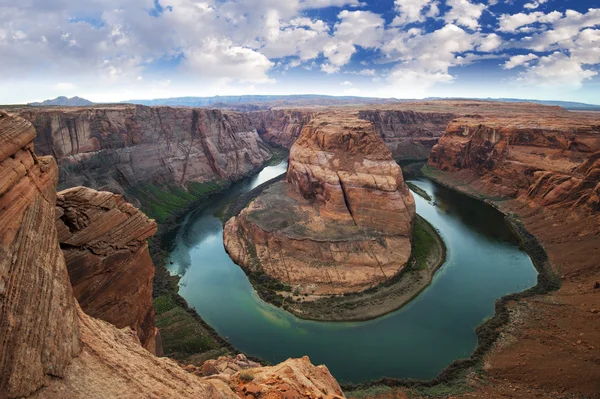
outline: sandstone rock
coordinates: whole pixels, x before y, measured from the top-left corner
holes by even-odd
[[[597,207],[598,189],[597,185],[599,170],[597,162],[600,149],[600,129],[597,122],[588,117],[564,116],[558,112],[550,118],[540,118],[534,114],[518,115],[514,117],[459,118],[450,123],[444,135],[433,149],[428,164],[445,171],[459,173],[463,180],[472,181],[477,189],[498,197],[515,197],[526,195],[543,206],[566,202],[572,205],[581,195],[590,208]]]
[[[246,117],[235,113],[223,113],[217,110],[120,105],[80,108],[26,109],[20,112],[23,117],[33,122],[38,132],[36,145],[40,153],[57,157],[61,170],[60,186],[65,188],[82,185],[123,194],[126,187],[149,182],[159,185],[183,185],[187,182],[202,182],[218,180],[238,180],[262,165],[271,155]]]
[[[79,352],[79,333],[72,290],[54,225],[55,205],[55,188],[58,170],[52,157],[39,158],[34,155],[32,143],[35,133],[31,124],[20,118],[0,112],[0,227],[0,322],[0,396],[13,398],[29,395],[40,388],[50,376],[63,377],[70,362]]]
[[[347,114],[323,114],[314,117],[291,149],[286,182],[277,183],[267,189],[236,217],[227,222],[224,231],[225,246],[233,260],[252,271],[261,271],[294,287],[304,293],[329,294],[360,291],[378,284],[401,271],[410,257],[412,228],[415,211],[414,200],[403,180],[400,168],[392,158],[390,152],[369,123]]]
[[[230,386],[241,397],[247,394],[257,398],[317,398],[330,399],[343,398],[344,394],[325,366],[313,366],[307,356],[300,359],[290,359],[276,366],[252,369],[250,372],[252,376],[251,382],[245,382],[241,372],[232,376]]]
[[[444,133],[449,122],[457,116],[451,113],[431,112],[420,112],[409,110],[361,110],[358,117],[372,122],[376,130],[395,157],[407,159],[427,159],[433,147]]]
[[[265,140],[270,143],[289,148],[293,145],[296,140],[300,135],[304,127],[310,120],[315,112],[303,110],[270,110],[268,111],[253,112],[248,114],[252,124],[256,128],[259,135]]]
[[[156,233],[157,229],[156,223],[130,204],[124,201],[121,196],[107,192],[100,192],[84,187],[77,187],[57,193],[57,229],[59,233],[58,238],[64,254],[74,294],[83,310],[90,316],[104,320],[119,328],[130,327],[136,331],[143,346],[155,354],[163,352],[161,346],[156,341],[157,330],[154,325],[155,316],[152,295],[152,284],[154,273],[154,267],[148,251],[147,239]]]

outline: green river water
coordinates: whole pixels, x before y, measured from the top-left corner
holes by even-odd
[[[262,301],[255,292],[241,268],[231,261],[224,248],[222,240],[222,223],[214,214],[223,204],[264,182],[286,171],[287,164],[285,160],[280,165],[267,167],[259,174],[234,185],[226,192],[216,197],[207,205],[189,214],[177,234],[170,257],[170,272],[181,275],[180,293],[208,324],[242,352],[276,363],[291,357],[309,356],[314,364],[325,364],[340,382],[360,382],[385,377],[430,379],[455,360],[469,356],[477,346],[476,327],[493,314],[495,300],[510,293],[522,291],[536,284],[537,273],[529,257],[519,246],[518,241],[498,211],[483,203],[437,185],[426,179],[410,180],[431,195],[431,203],[415,194],[417,212],[437,229],[447,245],[447,260],[434,277],[432,284],[414,300],[399,310],[374,320],[363,322],[339,323],[305,321]]]

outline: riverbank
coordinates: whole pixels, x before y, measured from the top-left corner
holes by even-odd
[[[538,272],[537,284],[528,290],[504,296],[496,301],[494,316],[477,327],[478,346],[470,357],[455,361],[433,379],[427,381],[386,378],[362,384],[343,384],[344,391],[349,398],[384,398],[406,395],[410,397],[443,397],[463,395],[472,396],[479,390],[486,392],[483,396],[490,396],[489,384],[485,382],[491,376],[484,370],[489,369],[489,358],[500,348],[515,339],[511,336],[518,327],[514,324],[523,324],[522,315],[515,317],[514,305],[558,291],[561,286],[561,278],[551,263],[545,248],[536,236],[529,231],[517,212],[512,212],[515,208],[506,204],[506,200],[489,196],[476,190],[466,182],[462,181],[447,173],[425,164],[418,170],[414,170],[412,176],[423,176],[442,186],[486,203],[503,214],[507,223],[519,239],[523,248],[531,258],[534,266]],[[499,384],[499,393],[509,387],[514,394],[515,390],[511,384]],[[521,370],[522,375],[528,375],[526,370]],[[517,360],[522,361],[522,353]]]
[[[174,238],[186,215],[193,210],[204,206],[229,189],[233,183],[227,182],[222,184],[207,185],[211,190],[200,192],[196,191],[196,199],[183,202],[173,198],[169,195],[165,196],[164,192],[158,192],[155,197],[145,198],[141,202],[147,204],[146,208],[149,212],[149,216],[153,216],[152,209],[158,210],[160,216],[167,212],[169,216],[156,219],[159,227],[157,234],[149,241],[149,249],[155,268],[155,275],[153,285],[153,293],[156,316],[156,324],[160,332],[165,356],[172,358],[182,363],[200,366],[207,360],[222,356],[236,354],[240,352],[203,320],[179,293],[179,276],[172,276],[167,269],[167,258]],[[257,174],[264,168],[285,158],[287,153],[278,148],[273,148],[273,157],[261,167],[243,178],[247,178]],[[158,208],[149,206],[157,202],[152,198],[164,198],[168,200]],[[263,364],[269,363],[255,358]],[[190,198],[182,196],[185,200]]]
[[[435,272],[444,264],[446,257],[446,248],[444,242],[435,229],[424,219],[417,215],[414,226],[412,255],[405,269],[381,285],[362,292],[324,298],[316,297],[305,297],[289,292],[276,292],[283,297],[282,307],[299,318],[318,321],[364,321],[377,318],[399,309],[415,298],[426,288],[431,284]]]

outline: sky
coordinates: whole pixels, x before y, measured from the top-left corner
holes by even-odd
[[[96,102],[104,102],[171,97],[258,94],[317,94],[404,98],[447,97],[515,98],[575,101],[600,104],[600,1],[594,0],[146,0],[0,0],[0,103],[9,104],[32,102],[60,96],[80,96]]]

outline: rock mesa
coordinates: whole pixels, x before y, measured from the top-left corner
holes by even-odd
[[[264,273],[291,286],[301,292],[325,295],[360,291],[379,284],[402,270],[409,259],[411,251],[411,237],[415,211],[414,200],[403,179],[401,169],[394,161],[389,150],[375,131],[371,122],[358,119],[356,115],[329,113],[315,116],[305,128],[291,150],[286,182],[278,182],[268,188],[237,216],[227,222],[224,233],[225,246],[233,260],[248,270]]]

